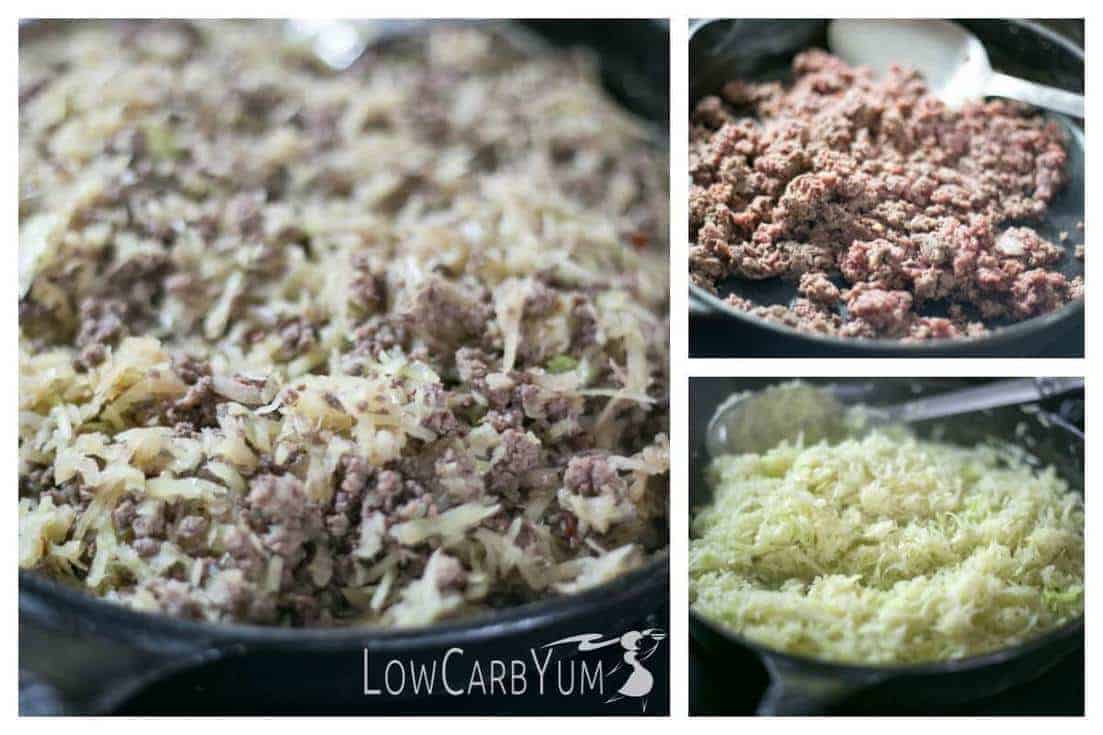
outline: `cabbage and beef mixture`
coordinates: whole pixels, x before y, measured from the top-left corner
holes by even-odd
[[[1084,603],[1084,510],[1082,494],[1072,491],[1052,467],[1040,468],[1017,447],[990,445],[966,447],[917,438],[900,427],[890,427],[835,443],[784,443],[764,453],[722,456],[707,469],[715,500],[693,518],[689,557],[691,605],[699,612],[771,648],[820,659],[867,664],[930,662],[979,654],[1020,643],[1082,615]]]
[[[23,47],[20,68],[20,562],[131,607],[195,619],[295,625],[416,625],[595,587],[665,552],[667,533],[668,316],[666,163],[644,126],[604,97],[588,56],[528,49],[498,26],[439,26],[372,51],[345,73],[325,70],[282,35],[278,24],[81,24]]]
[[[690,275],[693,282],[715,293],[724,279],[784,279],[796,285],[798,296],[788,304],[761,305],[734,293],[725,300],[735,307],[802,330],[843,337],[923,340],[985,334],[992,324],[1016,322],[1054,310],[1083,295],[1082,278],[1068,278],[1057,270],[1066,248],[1040,236],[1029,224],[1041,220],[1066,181],[1064,132],[1031,107],[1005,100],[975,101],[954,112],[932,95],[916,72],[896,68],[877,80],[868,69],[851,67],[823,51],[811,50],[795,57],[793,84],[730,81],[717,96],[704,97],[693,110],[690,128]]]

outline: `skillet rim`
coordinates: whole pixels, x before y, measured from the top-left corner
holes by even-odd
[[[303,628],[237,623],[217,623],[179,618],[156,612],[141,611],[64,584],[33,570],[19,569],[19,611],[49,628],[71,625],[85,632],[131,641],[130,631],[163,636],[162,640],[217,647],[236,644],[287,649],[338,650],[353,644],[370,643],[377,647],[427,647],[462,641],[473,643],[536,630],[547,625],[565,621],[656,595],[669,588],[669,548],[642,566],[607,583],[576,594],[555,597],[436,624],[405,628],[386,628],[361,625]],[[138,641],[136,648],[148,649]]]
[[[712,634],[723,639],[728,644],[750,649],[762,660],[769,659],[785,661],[806,670],[840,673],[856,677],[878,674],[885,678],[963,673],[1002,664],[1038,651],[1060,641],[1065,641],[1083,633],[1085,628],[1085,619],[1083,614],[1050,631],[1012,646],[962,658],[903,664],[858,664],[850,662],[837,662],[789,653],[769,647],[746,638],[690,607],[691,633],[706,650],[714,650],[691,631],[697,626],[704,627]]]

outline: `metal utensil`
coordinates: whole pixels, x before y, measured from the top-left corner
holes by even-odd
[[[426,29],[431,21],[418,20],[374,19],[300,20],[284,20],[284,34],[291,43],[305,47],[321,62],[335,72],[341,72],[351,68],[370,50],[392,41],[401,40]],[[498,27],[500,40],[512,48],[522,52],[536,52],[546,50],[550,47],[548,40],[520,25],[506,22],[455,19],[447,22],[452,26],[475,26],[486,27],[488,23]]]
[[[908,65],[922,74],[933,92],[949,106],[958,107],[967,101],[988,96],[1005,97],[1080,118],[1084,117],[1084,96],[996,72],[992,68],[986,51],[980,40],[962,26],[945,20],[923,19],[840,19],[832,21],[828,28],[828,39],[831,50],[852,65],[864,65],[882,73],[903,58]]]
[[[771,448],[786,439],[803,434],[806,440],[813,442],[843,436],[851,430],[853,414],[847,409],[840,393],[844,387],[816,387],[805,383],[751,393],[737,393],[721,404],[708,425],[705,445],[712,458],[727,453],[758,452]],[[861,407],[861,428],[868,429],[889,424],[904,424],[971,413],[989,409],[1033,402],[1084,388],[1083,378],[1025,378],[998,381],[980,386],[949,391],[891,405]]]
[[[342,71],[352,66],[370,46],[388,38],[397,38],[409,32],[414,26],[414,22],[397,20],[317,20],[300,19],[284,21],[284,32],[289,40],[307,47],[322,62],[335,71]]]

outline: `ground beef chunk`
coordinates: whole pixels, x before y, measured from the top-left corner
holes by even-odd
[[[229,569],[220,571],[209,581],[205,588],[207,601],[214,609],[231,618],[259,618],[259,615],[250,615],[249,608],[258,601],[257,591],[254,585],[247,581],[241,569]]]
[[[799,54],[792,64],[796,80],[789,86],[732,81],[719,96],[703,97],[691,114],[689,266],[691,281],[715,293],[726,278],[761,279],[784,278],[796,281],[801,298],[788,305],[761,306],[740,298],[728,299],[735,306],[800,329],[856,337],[919,340],[977,335],[980,323],[925,313],[929,307],[963,306],[998,325],[1058,309],[1081,291],[1053,268],[1064,256],[1064,250],[1021,223],[1039,220],[1065,183],[1065,138],[1059,127],[1028,107],[1007,100],[977,101],[953,112],[932,96],[916,73],[896,68],[880,80],[819,50]],[[853,287],[845,305],[831,278],[838,275]]]
[[[491,489],[497,492],[505,492],[517,489],[525,473],[539,466],[541,455],[541,443],[533,434],[510,428],[503,433],[501,443],[495,457],[490,483]]]
[[[171,269],[169,258],[164,252],[137,254],[112,266],[106,274],[105,284],[108,293],[121,295],[126,301],[130,309],[129,316],[132,320],[146,317],[151,306],[158,298],[163,289],[163,284]]]
[[[454,285],[442,279],[432,277],[415,297],[409,315],[415,329],[435,343],[458,344],[469,338],[480,336],[485,332],[485,327],[492,314],[492,309],[486,302],[462,291]]]
[[[341,459],[342,478],[333,501],[333,509],[336,513],[351,515],[358,512],[369,483],[376,476],[376,469],[365,459],[358,457],[346,455]]]
[[[997,256],[1004,258],[1018,260],[1028,267],[1036,268],[1051,265],[1060,261],[1063,257],[1063,250],[1058,246],[1041,238],[1034,230],[1024,227],[1015,227],[1006,230],[997,237],[994,249]]]
[[[570,459],[563,478],[564,486],[573,493],[590,496],[602,494],[621,494],[626,488],[626,483],[609,463],[608,455],[593,454]]]
[[[308,500],[303,482],[292,475],[269,475],[253,477],[246,501],[255,529],[259,532],[266,546],[278,555],[298,561],[303,551],[303,544],[314,536],[324,527],[320,510],[315,502]]]
[[[317,327],[307,319],[300,317],[285,317],[278,326],[278,331],[281,341],[282,356],[286,358],[293,358],[309,350],[317,343],[318,337]]]
[[[455,354],[455,364],[459,379],[466,384],[474,384],[484,379],[491,371],[490,364],[493,358],[480,350],[470,347],[461,347]]]
[[[795,319],[794,327],[827,334],[835,333],[839,329],[842,319],[833,311],[834,303],[830,304],[810,299],[797,298],[788,310]]]
[[[447,392],[441,389],[427,390],[426,402],[432,405],[432,411],[422,420],[422,425],[431,431],[439,437],[455,435],[465,428],[449,406]]]
[[[488,411],[482,419],[497,432],[502,433],[510,429],[518,429],[522,427],[524,422],[524,415],[522,411],[516,408],[510,408],[506,409],[496,409]]]
[[[136,514],[136,504],[132,498],[125,498],[116,506],[112,513],[112,519],[116,532],[123,532],[127,530],[134,519]]]
[[[1070,293],[1075,286],[1062,275],[1039,268],[1022,273],[1015,281],[1010,289],[1014,297],[1013,306],[1016,316],[1025,317],[1049,312],[1069,299]]]
[[[795,299],[791,306],[779,305],[759,306],[740,296],[733,294],[728,296],[725,302],[736,308],[752,313],[762,318],[771,320],[801,330],[826,334],[836,334],[842,323],[841,317],[823,305],[804,298]]]
[[[173,370],[180,379],[190,386],[194,385],[203,377],[211,375],[211,369],[209,364],[190,355],[179,353],[172,357],[172,364]]]
[[[385,281],[371,270],[371,264],[365,256],[359,254],[352,257],[352,266],[355,272],[351,287],[352,302],[358,309],[367,314],[374,313],[386,305],[386,288]]]
[[[80,360],[86,367],[97,367],[106,357],[106,347],[113,346],[124,336],[129,333],[127,322],[130,317],[128,304],[124,300],[109,298],[89,298],[82,303],[80,309],[80,325],[75,344],[81,349]]]
[[[163,612],[171,616],[197,620],[203,618],[203,608],[201,602],[197,599],[189,585],[185,582],[173,579],[158,579],[151,580],[147,586]]]
[[[714,248],[703,245],[693,245],[690,249],[690,259],[691,277],[694,283],[705,288],[710,291],[716,291],[716,282],[729,273],[725,259],[717,254]]]
[[[573,416],[580,410],[579,404],[568,395],[546,390],[534,385],[521,385],[519,390],[523,412],[526,417],[545,421],[551,424],[555,424]]]
[[[396,347],[405,347],[409,341],[408,329],[395,318],[381,315],[374,315],[358,327],[354,335],[356,346],[356,353],[378,358],[381,354]],[[356,370],[351,370],[349,374],[356,374]]]
[[[379,473],[374,487],[366,493],[363,502],[363,515],[365,519],[370,515],[367,511],[380,510],[400,521],[423,517],[436,511],[436,500],[423,483],[408,477],[401,472],[388,469]]]
[[[210,524],[206,517],[198,515],[189,515],[178,521],[173,530],[172,537],[177,544],[186,550],[195,551],[202,548],[205,543],[205,538]]]
[[[559,302],[559,296],[557,291],[536,280],[525,299],[522,314],[523,318],[538,318],[544,316],[553,309]]]
[[[208,376],[197,377],[196,382],[190,386],[184,396],[174,402],[167,412],[168,418],[173,424],[186,428],[188,432],[192,432],[199,428],[217,425],[217,413],[218,397],[213,388],[213,379]]]
[[[136,537],[148,537],[161,538],[165,532],[165,503],[157,500],[149,500],[138,505],[130,521],[130,527]]]
[[[833,306],[840,299],[840,292],[838,288],[825,274],[817,272],[815,273],[806,273],[801,276],[798,291],[812,301],[827,306]]]
[[[902,336],[906,333],[912,317],[911,307],[913,302],[911,294],[905,291],[895,291],[878,288],[876,284],[858,283],[846,295],[847,309],[852,319],[846,326],[860,332],[865,332],[871,335]]]
[[[135,539],[132,545],[141,558],[148,558],[157,554],[161,547],[161,541],[147,537]]]

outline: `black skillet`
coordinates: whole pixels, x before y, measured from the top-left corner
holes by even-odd
[[[592,697],[511,696],[486,699],[446,695],[370,697],[363,693],[363,651],[366,646],[377,662],[394,658],[430,663],[451,647],[463,648],[470,660],[527,658],[530,648],[579,633],[620,634],[631,628],[667,626],[669,560],[665,553],[637,571],[589,592],[490,613],[470,620],[433,627],[395,631],[350,628],[305,630],[239,625],[213,625],[136,612],[61,585],[32,572],[19,572],[20,666],[20,710],[22,714],[197,714],[308,714],[456,713],[571,714],[640,712],[638,702],[605,703]],[[663,131],[667,128],[669,79],[668,28],[662,21],[524,21],[525,28],[551,44],[588,48],[600,62],[602,83],[619,102]],[[665,714],[666,672],[658,670],[660,655],[651,669],[657,679],[648,714]],[[26,41],[50,25],[21,23],[21,40]]]
[[[1047,634],[1014,647],[979,656],[938,663],[896,666],[863,666],[835,664],[780,652],[755,643],[690,609],[690,632],[709,657],[722,661],[746,661],[749,654],[760,661],[769,674],[770,684],[757,710],[760,715],[825,714],[844,707],[846,711],[885,714],[904,711],[933,711],[993,695],[1035,679],[1083,644],[1083,616]],[[1010,441],[1025,447],[1041,462],[1054,465],[1073,490],[1083,493],[1084,444],[1082,431],[1083,395],[1047,401],[1039,414],[1027,414],[1013,407],[914,426],[921,435],[930,432],[937,425],[945,440],[970,446],[990,440]],[[734,392],[759,389],[779,380],[697,379],[691,380],[690,506],[695,509],[708,502],[711,493],[703,475],[708,459],[705,442],[706,425],[720,403]],[[962,385],[965,381],[954,379],[869,379],[861,380],[808,380],[846,386],[848,400],[872,405],[893,403]],[[1021,437],[1015,431],[1021,421],[1026,428]],[[732,682],[740,681],[740,671],[732,670]]]
[[[906,344],[893,340],[858,340],[806,333],[744,312],[723,302],[732,293],[763,305],[790,303],[797,293],[793,284],[777,279],[753,281],[732,277],[718,284],[719,297],[691,283],[691,306],[698,315],[721,316],[738,321],[742,331],[784,345],[784,354],[879,356],[1021,356],[1035,353],[1054,331],[1069,333],[1082,345],[1084,311],[1082,302],[1072,303],[1055,312],[1015,324],[1003,326],[979,338]],[[691,28],[689,97],[691,109],[701,97],[715,93],[729,79],[783,80],[789,77],[790,62],[795,54],[810,47],[827,48],[826,20],[708,20]],[[996,70],[1080,93],[1084,91],[1084,52],[1078,46],[1035,22],[1014,20],[960,20],[983,43]],[[1084,233],[1076,226],[1084,220],[1084,189],[1085,167],[1083,123],[1055,114],[1051,115],[1069,132],[1068,184],[1051,207],[1044,222],[1033,225],[1054,243],[1062,231],[1070,234],[1060,271],[1070,277],[1084,274],[1084,262],[1072,256],[1075,244],[1083,242]],[[736,357],[742,343],[733,341],[728,352]],[[907,50],[901,50],[901,62],[907,62]]]

